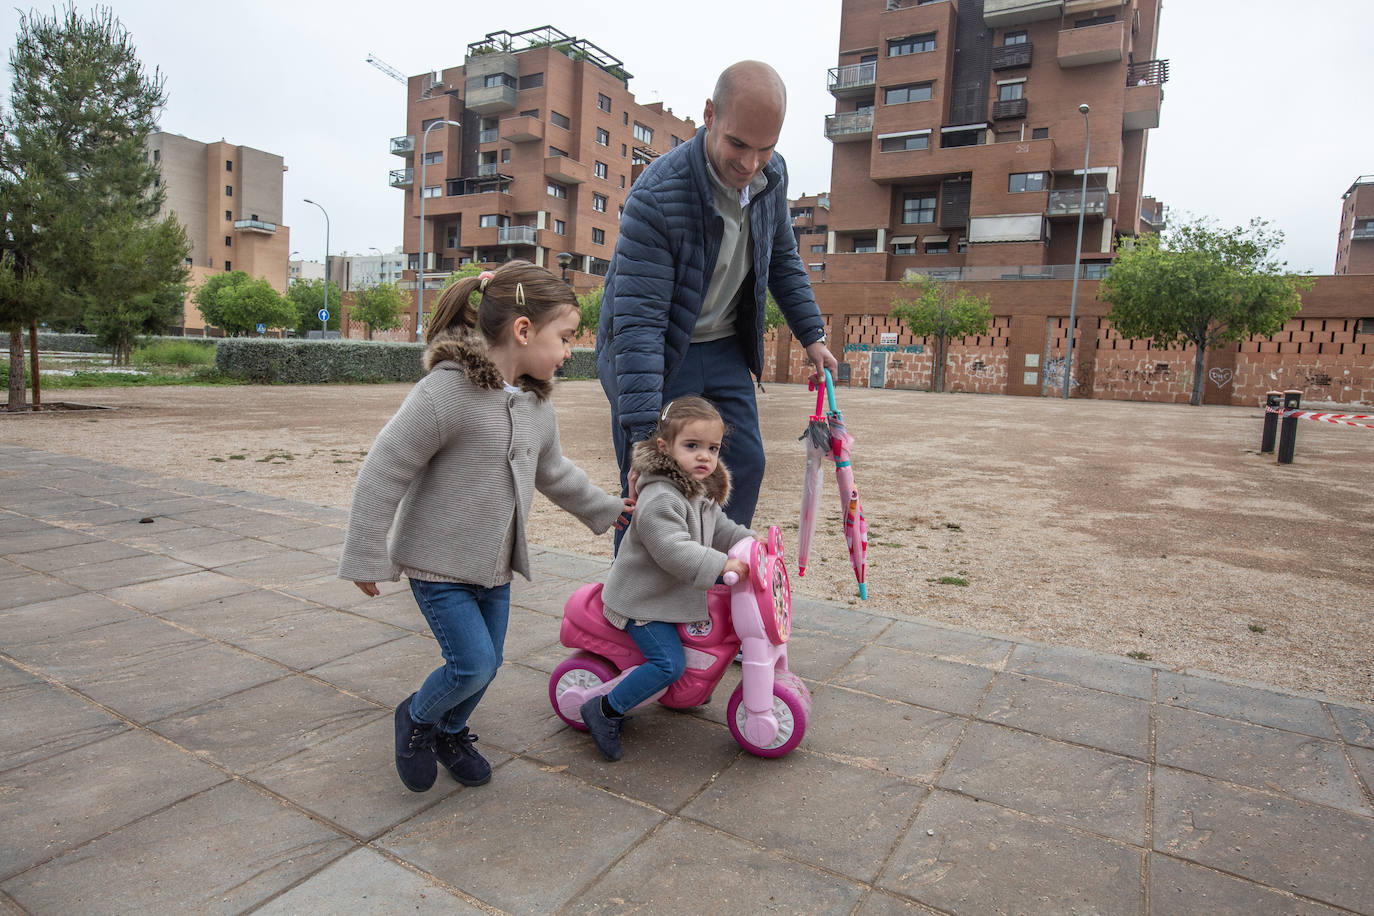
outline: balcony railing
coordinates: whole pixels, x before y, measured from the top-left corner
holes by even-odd
[[[478,143],[493,143],[499,141],[499,130],[495,128],[479,130]]]
[[[1353,228],[1351,232],[1351,240],[1361,240],[1374,239],[1374,227],[1366,227],[1362,228]]]
[[[509,226],[498,229],[498,244],[517,245],[536,245],[537,228],[529,226]]]
[[[993,102],[992,117],[995,120],[1026,118],[1028,108],[1028,100],[1024,98],[1008,99],[997,100]]]
[[[277,224],[271,222],[255,219],[247,219],[234,221],[233,228],[237,231],[253,231],[265,233],[275,233],[277,230]]]
[[[867,110],[826,115],[825,136],[832,141],[839,142],[863,139],[871,135],[873,124],[873,111]]]
[[[393,154],[407,157],[413,154],[415,147],[414,135],[408,135],[390,138],[390,152]]]
[[[1080,189],[1056,189],[1049,192],[1047,212],[1050,217],[1069,215],[1076,216],[1080,213],[1080,202],[1085,216],[1105,215],[1108,197],[1108,191],[1103,188],[1088,188],[1085,196]]]
[[[479,163],[477,170],[478,177],[486,177],[498,174],[500,165],[499,163]]]
[[[1128,87],[1142,85],[1161,85],[1169,80],[1169,59],[1157,59],[1133,63],[1128,66],[1126,83]]]
[[[997,70],[1013,69],[1030,66],[1032,62],[1033,50],[1033,43],[1027,41],[1017,44],[993,47],[991,58],[991,70]]]
[[[389,183],[392,188],[410,188],[413,184],[414,168],[405,168],[390,171]]]
[[[828,88],[831,93],[837,96],[860,94],[873,89],[876,84],[876,62],[867,62],[829,69],[828,74]]]
[[[908,276],[919,275],[946,282],[964,282],[998,280],[1063,280],[1074,279],[1074,265],[991,265],[952,267],[907,268],[905,272]],[[1110,262],[1085,262],[1080,265],[1079,275],[1080,279],[1102,279],[1110,269]]]

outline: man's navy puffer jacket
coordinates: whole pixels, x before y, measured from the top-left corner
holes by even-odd
[[[619,239],[605,280],[596,345],[598,373],[619,423],[632,443],[649,437],[657,422],[665,379],[671,378],[684,358],[716,262],[724,225],[715,209],[705,153],[705,127],[695,137],[653,161],[634,184],[620,222]],[[823,322],[790,225],[785,162],[776,152],[764,170],[768,186],[752,198],[749,209],[753,257],[752,272],[753,296],[742,299],[736,324],[750,372],[759,377],[762,369],[766,290],[771,290],[793,335],[805,346],[824,337]]]

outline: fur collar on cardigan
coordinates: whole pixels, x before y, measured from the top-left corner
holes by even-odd
[[[424,367],[427,372],[444,362],[452,362],[460,365],[471,383],[480,389],[503,390],[505,381],[501,373],[488,357],[488,344],[479,334],[445,332],[429,344],[424,354]],[[552,385],[550,381],[536,379],[528,375],[522,375],[513,383],[521,388],[534,394],[542,400],[549,398],[552,392]]]
[[[632,459],[632,466],[642,477],[655,476],[664,478],[671,483],[689,500],[704,495],[719,505],[724,506],[730,495],[730,474],[724,463],[718,462],[715,470],[704,481],[698,481],[684,473],[671,456],[658,451],[655,437],[636,444]]]

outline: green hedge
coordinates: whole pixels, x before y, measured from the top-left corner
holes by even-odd
[[[573,348],[571,356],[562,366],[557,374],[559,378],[576,379],[588,379],[597,377],[594,348]]]
[[[38,335],[39,352],[50,351],[109,354],[110,348],[99,345],[94,335],[88,334],[40,331]],[[177,342],[185,342],[212,349],[217,342],[216,338],[185,337],[172,335],[159,335],[139,337],[139,345],[160,341]],[[23,337],[26,348],[29,340],[27,331]]]
[[[322,340],[239,338],[225,338],[216,342],[215,367],[226,376],[258,382],[301,384],[416,381],[423,375],[422,358],[424,348],[421,344],[343,340]]]

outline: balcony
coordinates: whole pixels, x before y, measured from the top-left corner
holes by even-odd
[[[845,112],[825,116],[825,136],[833,142],[849,142],[869,139],[872,133],[873,123],[873,110]]]
[[[1028,106],[1028,100],[1024,98],[998,100],[993,102],[992,116],[993,120],[1022,119],[1027,116]]]
[[[1157,204],[1154,208],[1142,204],[1140,212],[1140,221],[1145,230],[1158,233],[1163,231],[1166,227],[1166,218],[1165,207],[1161,204]]]
[[[1127,86],[1123,108],[1123,130],[1141,130],[1157,128],[1160,123],[1160,113],[1163,95],[1162,87],[1156,83],[1134,86]]]
[[[494,52],[469,56],[465,61],[466,72],[464,102],[466,107],[483,116],[491,115],[516,109],[519,67],[514,54],[506,52]]]
[[[543,141],[545,129],[544,121],[527,115],[500,120],[498,131],[501,138],[509,142],[516,143],[535,141]]]
[[[407,135],[390,138],[390,152],[395,155],[409,158],[413,155],[415,148],[415,139],[413,135]]]
[[[589,169],[585,164],[566,156],[551,156],[544,159],[543,172],[547,177],[556,181],[572,184],[578,184],[587,181],[589,177]]]
[[[1066,217],[1078,217],[1080,210],[1080,199],[1083,200],[1083,211],[1085,216],[1105,216],[1109,194],[1105,188],[1088,188],[1084,197],[1081,189],[1058,189],[1049,191],[1047,213],[1051,218]]]
[[[1033,53],[1033,44],[1027,41],[1017,44],[994,47],[991,56],[991,69],[995,71],[1027,67],[1031,65]]]
[[[827,81],[828,89],[835,98],[864,96],[872,93],[876,85],[876,62],[867,62],[829,69]]]
[[[478,134],[478,144],[494,143],[498,142],[499,136],[498,130],[494,128],[480,130]]]
[[[499,228],[497,239],[498,244],[507,245],[535,245],[537,241],[537,228],[530,226],[509,226]]]
[[[1005,28],[1040,21],[1059,18],[1064,10],[1064,0],[985,0],[983,15],[984,22],[990,28]]]
[[[248,219],[244,220],[236,220],[233,225],[235,232],[242,231],[264,234],[274,234],[277,230],[277,224],[256,219]]]
[[[499,173],[500,163],[492,162],[490,163],[479,163],[477,170],[477,177],[488,177],[497,175]]]
[[[409,188],[413,186],[414,168],[405,168],[390,171],[389,185],[394,188]]]
[[[1117,22],[1060,30],[1058,34],[1057,58],[1061,68],[1071,68],[1120,61],[1125,55],[1126,22]]]
[[[1352,240],[1367,240],[1374,239],[1374,225],[1364,227],[1352,228],[1350,236]]]

